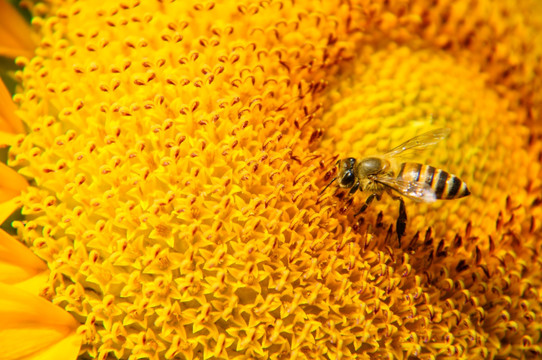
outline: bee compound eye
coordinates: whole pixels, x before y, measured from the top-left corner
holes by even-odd
[[[355,178],[355,177],[352,171],[346,171],[341,179],[341,185],[347,187],[352,186],[354,182]]]

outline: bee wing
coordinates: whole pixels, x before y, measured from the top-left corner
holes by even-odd
[[[400,194],[405,196],[412,200],[419,202],[432,202],[436,201],[436,195],[434,190],[427,184],[423,182],[416,182],[399,179],[391,177],[379,177],[374,180],[387,186],[396,191]]]
[[[444,138],[448,136],[451,130],[447,128],[441,128],[439,129],[433,130],[422,134],[408,140],[396,147],[392,149],[383,155],[385,157],[394,157],[400,154],[403,156],[407,156],[409,152],[413,151],[424,150],[436,144]]]

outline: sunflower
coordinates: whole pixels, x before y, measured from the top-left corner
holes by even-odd
[[[6,1],[0,1],[0,55],[13,59],[19,69],[3,74],[16,82],[12,93],[0,86],[0,143],[9,149],[1,183],[1,220],[6,222],[0,236],[0,345],[4,359],[342,359],[534,359],[542,356],[541,230],[542,226],[542,9],[537,0],[510,1],[296,1],[89,1],[20,2],[31,15],[31,27]],[[394,229],[398,205],[390,196],[373,203],[364,214],[355,216],[368,194],[348,196],[332,187],[320,193],[333,176],[336,159],[380,153],[428,129],[450,128],[450,136],[419,156],[419,161],[455,174],[467,183],[472,194],[464,199],[421,204],[406,200],[408,219],[404,240],[399,243]]]

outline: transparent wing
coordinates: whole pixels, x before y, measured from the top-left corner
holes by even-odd
[[[379,177],[374,180],[385,185],[398,192],[398,193],[418,202],[432,202],[436,201],[436,195],[433,189],[427,184],[423,182],[416,182],[410,181],[389,177]]]
[[[417,136],[407,141],[392,149],[383,155],[385,157],[394,157],[401,154],[401,156],[407,156],[406,152],[424,150],[436,144],[444,138],[448,136],[451,130],[447,128],[441,128],[434,130],[430,131]]]

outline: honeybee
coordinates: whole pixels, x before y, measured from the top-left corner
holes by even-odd
[[[347,158],[337,161],[338,174],[326,185],[321,194],[337,179],[340,188],[350,188],[349,195],[353,194],[358,190],[370,193],[365,202],[355,216],[365,211],[374,199],[380,200],[383,192],[387,193],[400,203],[396,227],[399,244],[401,244],[401,237],[405,235],[407,216],[403,196],[415,201],[430,203],[440,199],[450,200],[464,197],[470,194],[466,184],[456,176],[445,171],[429,165],[411,162],[402,162],[397,167],[398,160],[412,152],[423,150],[435,145],[450,133],[450,129],[442,128],[424,133],[409,140],[381,155],[359,159]]]

